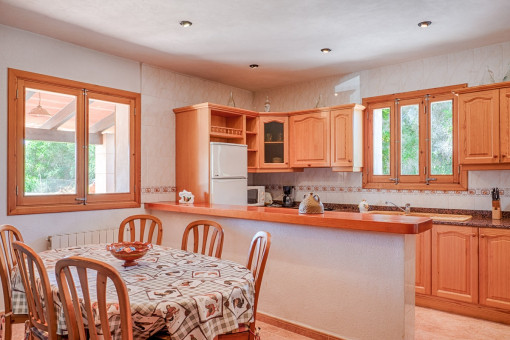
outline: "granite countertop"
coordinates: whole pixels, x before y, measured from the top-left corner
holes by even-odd
[[[461,222],[457,221],[453,222],[449,221],[434,221],[434,224],[450,225],[454,225],[472,227],[501,228],[510,229],[510,211],[502,211],[502,220],[492,220],[492,211],[476,210],[448,209],[417,208],[411,207],[411,211],[416,212],[464,215],[473,215],[471,220]],[[324,203],[325,208],[335,211],[354,212],[358,212],[359,210],[358,206],[353,204],[336,204]],[[393,207],[383,206],[370,206],[370,210],[397,211],[397,209]]]

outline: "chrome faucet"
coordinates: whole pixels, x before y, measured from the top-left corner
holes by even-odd
[[[400,210],[403,211],[405,215],[406,215],[410,214],[411,210],[411,208],[410,203],[406,203],[404,209],[403,209],[394,203],[389,201],[386,201],[385,204],[390,204],[396,207]]]

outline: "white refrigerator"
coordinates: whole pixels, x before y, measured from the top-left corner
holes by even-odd
[[[216,204],[247,205],[247,145],[214,142],[210,142],[210,167],[211,171],[210,192],[210,203]]]

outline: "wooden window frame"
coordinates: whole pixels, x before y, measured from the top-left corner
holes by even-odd
[[[467,87],[467,83],[458,85],[373,97],[363,99],[363,104],[366,108],[366,116],[367,122],[364,126],[364,138],[367,151],[364,156],[365,164],[362,183],[363,188],[387,189],[463,191],[467,190],[467,171],[461,169],[459,165],[458,124],[458,97],[452,92]],[[452,99],[453,139],[453,175],[432,175],[437,180],[426,182],[427,175],[424,171],[430,172],[431,157],[430,146],[430,112],[425,113],[430,107],[430,102]],[[419,175],[401,175],[400,146],[400,108],[405,105],[411,105],[414,103],[419,104],[419,163]],[[373,109],[390,107],[390,175],[372,175],[373,163]]]
[[[7,215],[16,215],[63,212],[96,210],[140,207],[141,169],[141,146],[140,137],[141,117],[140,113],[141,95],[137,93],[90,84],[14,69],[8,69],[8,184],[7,188],[8,208]],[[76,166],[76,193],[59,195],[40,195],[32,196],[24,194],[24,165],[25,111],[24,88],[32,86],[52,90],[56,92],[76,95],[77,100],[76,127],[76,144],[77,150],[86,150],[81,154],[77,151]],[[85,130],[88,126],[88,96],[105,100],[111,99],[116,102],[130,105],[129,150],[129,165],[130,169],[129,192],[97,194],[88,193],[87,181],[88,177],[88,134]]]

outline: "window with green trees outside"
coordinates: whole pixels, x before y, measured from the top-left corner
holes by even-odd
[[[365,160],[365,167],[363,173],[363,185],[367,188],[412,189],[423,189],[440,188],[450,190],[464,190],[466,186],[467,173],[460,171],[457,159],[456,120],[456,98],[451,87],[443,89],[433,89],[364,99],[364,104],[367,108],[367,124],[365,124],[365,142],[368,150]]]
[[[140,206],[140,115],[135,116],[135,109],[140,106],[140,94],[17,70],[9,69],[9,96],[8,209],[8,215],[132,207]]]

